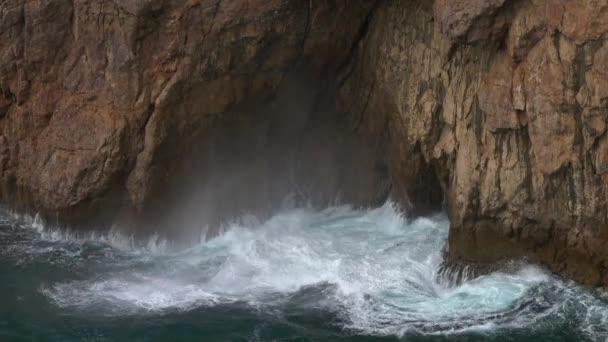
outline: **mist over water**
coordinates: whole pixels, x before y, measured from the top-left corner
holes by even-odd
[[[608,302],[601,294],[561,280],[537,266],[515,263],[506,270],[456,282],[446,273],[441,273],[442,253],[447,236],[448,220],[442,215],[407,221],[390,202],[377,209],[357,210],[344,206],[317,210],[306,208],[288,208],[262,223],[248,216],[225,226],[219,236],[207,240],[204,234],[187,248],[175,246],[157,237],[142,242],[118,233],[77,235],[46,228],[34,220],[17,219],[6,213],[0,214],[0,312],[0,340],[25,340],[29,339],[114,341],[138,337],[144,340],[344,340],[359,339],[565,341],[604,341],[608,336]]]

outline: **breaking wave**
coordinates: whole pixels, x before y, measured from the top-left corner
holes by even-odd
[[[193,242],[189,248],[178,248],[157,237],[142,241],[117,233],[78,235],[59,230],[45,229],[39,220],[3,219],[10,229],[0,231],[1,255],[16,263],[41,262],[69,269],[77,276],[70,280],[44,283],[39,290],[52,304],[64,310],[100,315],[161,315],[167,312],[184,311],[224,305],[237,305],[280,315],[285,308],[320,310],[334,314],[340,327],[353,332],[375,335],[452,334],[467,331],[491,332],[503,329],[539,329],[544,326],[569,321],[585,336],[596,340],[608,337],[608,305],[600,294],[559,279],[537,266],[518,264],[508,269],[455,282],[442,270],[442,252],[448,233],[448,219],[441,215],[413,220],[405,219],[390,202],[382,207],[370,210],[356,210],[346,206],[334,207],[323,210],[303,209],[287,209],[264,222],[235,223],[228,226],[224,233],[212,239]]]

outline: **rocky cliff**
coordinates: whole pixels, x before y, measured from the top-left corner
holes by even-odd
[[[348,166],[352,160],[341,146],[360,142],[347,134],[326,134],[340,121],[327,104],[333,81],[351,58],[353,46],[360,40],[374,3],[350,6],[347,1],[244,1],[236,0],[202,1],[124,1],[12,0],[0,2],[0,198],[14,206],[37,210],[49,218],[72,224],[105,224],[117,220],[140,222],[145,217],[147,226],[160,219],[158,213],[176,211],[203,200],[209,205],[201,214],[215,212],[228,205],[232,208],[206,224],[243,211],[256,211],[276,202],[279,195],[253,199],[252,193],[262,194],[278,187],[285,193],[330,189],[333,194],[357,188],[331,179],[314,189],[288,189],[283,183],[301,183],[293,174],[302,169],[336,178],[335,168]],[[306,159],[315,144],[324,139],[325,163],[315,163],[312,170],[295,165],[292,160]],[[376,152],[369,148],[369,162],[355,169],[373,168]],[[363,202],[383,180],[369,182]],[[195,187],[208,194],[201,198],[191,194]],[[179,183],[186,176],[204,181]],[[182,197],[190,197],[189,203],[180,202]]]
[[[216,213],[226,206],[255,211],[274,205],[287,193],[322,194],[315,202],[324,203],[336,197],[365,206],[382,200],[389,191],[410,212],[425,213],[447,203],[451,224],[448,254],[452,259],[484,263],[515,257],[527,257],[543,263],[559,273],[591,285],[608,285],[608,137],[606,126],[608,119],[608,0],[463,0],[350,2],[346,1],[192,1],[12,1],[0,1],[0,195],[5,202],[75,223],[97,217],[103,222],[128,221],[169,224],[186,212]]]
[[[370,121],[388,117],[391,143],[390,162],[394,184],[406,204],[416,201],[416,184],[421,178],[419,170],[434,169],[437,182],[446,193],[451,224],[448,254],[453,258],[476,262],[490,262],[513,257],[528,257],[548,265],[552,270],[592,285],[608,285],[608,135],[606,129],[608,114],[608,78],[606,73],[608,60],[608,1],[541,0],[515,1],[438,0],[431,4],[426,2],[400,1],[381,3],[370,25],[371,30],[363,43],[363,53],[350,84],[342,90],[343,101],[363,99],[358,105]]]

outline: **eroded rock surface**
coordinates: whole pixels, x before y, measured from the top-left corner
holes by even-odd
[[[483,1],[435,1],[433,6],[421,1],[383,3],[375,14],[365,45],[365,51],[350,85],[343,88],[343,98],[367,98],[366,116],[370,122],[388,117],[391,136],[391,166],[393,178],[401,191],[398,196],[406,206],[416,202],[417,194],[411,192],[420,178],[412,170],[431,165],[447,196],[451,225],[448,254],[453,258],[479,262],[490,262],[513,257],[529,257],[545,264],[555,271],[591,285],[608,285],[608,174],[606,164],[608,149],[606,126],[608,118],[607,32],[608,2],[559,0]]]
[[[330,79],[349,58],[374,2],[352,6],[348,1],[242,1],[238,0],[198,1],[147,0],[125,1],[10,0],[0,2],[0,198],[19,207],[32,208],[54,218],[76,223],[98,216],[106,222],[125,207],[136,213],[144,210],[150,198],[162,191],[173,176],[173,167],[196,136],[233,114],[271,102],[277,90],[291,73],[305,67],[318,79]]]
[[[411,212],[426,213],[447,203],[451,224],[448,255],[459,260],[485,262],[524,256],[542,262],[555,271],[591,285],[608,285],[608,39],[608,0],[423,0],[363,2],[337,1],[169,1],[35,1],[0,1],[0,196],[5,201],[75,221],[105,212],[113,220],[117,212],[159,212],[190,187],[169,181],[183,176],[175,165],[186,164],[185,178],[203,174],[204,180],[224,179],[224,169],[249,170],[238,182],[214,182],[212,194],[252,185],[252,193],[272,192],[276,187],[267,182],[269,170],[283,170],[278,183],[314,184],[303,192],[315,193],[315,187],[346,195],[345,200],[367,205],[382,198],[390,176],[393,197]],[[192,212],[203,202],[233,203],[231,196],[209,197],[205,195],[177,208]],[[292,89],[289,85],[300,74],[308,80]],[[238,203],[237,207],[251,208],[252,203]],[[168,218],[184,216],[179,209]],[[220,159],[228,155],[244,162]],[[196,185],[205,191],[209,182]]]

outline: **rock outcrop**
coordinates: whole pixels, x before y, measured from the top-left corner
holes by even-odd
[[[411,191],[421,179],[415,170],[433,168],[437,181],[446,194],[451,224],[448,251],[450,257],[472,262],[494,262],[506,258],[527,257],[545,264],[555,271],[591,285],[608,285],[608,158],[608,135],[606,131],[608,116],[608,78],[605,70],[608,56],[608,1],[533,0],[511,1],[438,1],[432,5],[421,1],[385,2],[378,8],[370,25],[372,29],[363,44],[364,52],[351,83],[343,88],[342,97],[345,101],[364,98],[367,104],[365,115],[369,121],[388,119],[391,139],[391,173],[401,192],[398,197],[407,205],[416,202],[419,195]]]
[[[394,198],[412,213],[426,213],[447,204],[451,222],[448,256],[462,261],[491,262],[514,257],[529,257],[564,275],[591,285],[608,285],[608,39],[608,0],[419,0],[354,2],[344,1],[201,1],[13,1],[0,1],[0,196],[3,201],[76,223],[98,215],[103,222],[126,220],[175,223],[185,212],[201,211],[205,216],[226,206],[259,211],[266,207],[241,193],[272,193],[266,202],[275,204],[298,183],[307,198],[321,190],[320,204],[339,194],[347,201],[367,206],[383,199],[390,187]],[[200,203],[209,203],[207,212],[199,210]],[[195,185],[182,179],[201,179]]]

